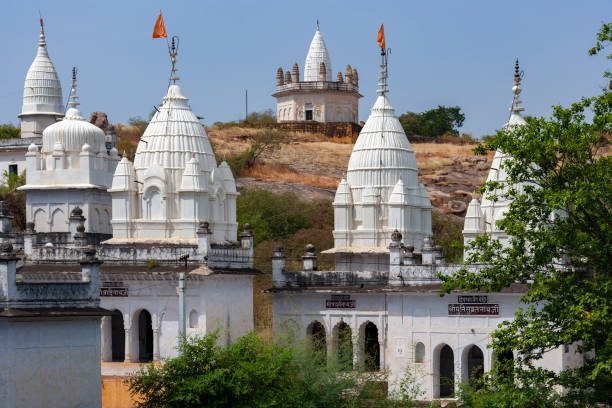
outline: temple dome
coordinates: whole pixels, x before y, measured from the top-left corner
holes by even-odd
[[[350,157],[347,172],[347,181],[353,190],[353,198],[356,202],[360,201],[360,190],[367,186],[383,189],[383,197],[386,199],[393,189],[398,180],[402,180],[406,188],[418,188],[418,168],[413,150],[397,117],[394,110],[385,94],[379,95],[364,126],[359,135]]]
[[[26,115],[45,114],[56,115],[59,117],[63,116],[63,104],[61,84],[54,66],[47,52],[45,36],[43,28],[41,27],[37,54],[30,67],[27,72],[24,85],[22,110],[19,117]]]
[[[324,39],[317,24],[317,29],[311,42],[305,62],[304,69],[304,81],[308,82],[311,81],[319,81],[319,76],[320,64],[324,62],[326,72],[325,77],[327,81],[332,81],[332,67],[331,62]]]
[[[96,153],[105,151],[105,134],[101,129],[85,120],[78,109],[78,105],[76,91],[76,69],[73,69],[73,81],[69,105],[70,105],[63,119],[49,126],[43,131],[42,142],[42,153],[46,153],[53,152],[56,145],[61,144],[65,152],[81,152],[86,144],[90,146],[90,151]]]
[[[216,162],[212,148],[203,126],[191,109],[186,98],[178,85],[174,84],[169,86],[168,90],[162,104],[153,116],[138,145],[134,161],[134,167],[140,180],[147,169],[155,165],[160,166],[172,172],[177,184],[179,184],[184,170],[190,160],[195,157],[202,171],[212,171],[216,166]]]

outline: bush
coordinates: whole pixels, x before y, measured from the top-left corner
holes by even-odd
[[[240,226],[248,222],[255,233],[255,244],[265,241],[276,239],[284,239],[301,229],[309,227],[310,222],[306,208],[307,204],[303,202],[293,193],[276,194],[262,189],[254,189],[243,192],[237,201],[237,216]]]
[[[161,366],[150,365],[128,381],[130,390],[137,398],[136,406],[141,408],[168,407],[280,407],[338,407],[352,405],[352,398],[344,392],[353,386],[354,380],[349,376],[341,376],[333,367],[319,364],[305,348],[297,348],[287,345],[263,341],[253,334],[248,334],[229,346],[221,347],[218,343],[219,337],[216,333],[202,337],[189,338],[179,346],[180,356],[168,360]]]
[[[242,152],[227,158],[226,161],[232,170],[235,177],[241,176],[245,169],[250,168],[256,163],[256,160],[266,153],[270,153],[280,149],[280,144],[286,137],[286,133],[273,129],[263,129],[248,137],[250,145],[248,149]]]
[[[462,233],[463,225],[463,219],[455,216],[437,211],[432,211],[432,231],[435,244],[439,245],[442,247],[445,260],[449,263],[461,263],[463,256],[463,237]]]
[[[0,139],[5,139],[20,138],[20,128],[17,127],[9,123],[10,124],[0,124]]]

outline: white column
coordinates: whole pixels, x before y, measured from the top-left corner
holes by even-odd
[[[153,343],[154,341],[153,348],[153,361],[157,362],[158,361],[160,360],[160,338],[159,340],[160,335],[160,331],[158,327],[154,327],[153,330]]]
[[[111,320],[111,316],[103,316],[101,320],[101,360],[104,362],[108,362],[112,361],[112,335]]]
[[[132,355],[132,343],[130,319],[129,315],[125,314],[124,317],[125,340],[124,362],[134,362]]]

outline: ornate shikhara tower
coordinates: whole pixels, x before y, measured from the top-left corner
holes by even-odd
[[[359,123],[359,100],[362,96],[359,92],[359,82],[357,70],[347,65],[344,76],[339,70],[334,81],[331,60],[317,21],[316,30],[308,51],[304,65],[303,80],[300,80],[300,70],[296,61],[290,71],[283,72],[282,66],[278,68],[276,76],[276,90],[273,95],[277,100],[276,116],[279,123],[286,122],[304,122],[337,123],[342,122]]]

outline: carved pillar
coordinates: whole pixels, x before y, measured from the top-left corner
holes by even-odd
[[[154,327],[153,330],[153,361],[157,363],[160,359],[160,331],[158,327]]]
[[[130,318],[127,314],[124,318],[125,340],[124,362],[134,362],[132,358],[132,342],[131,333]]]
[[[104,362],[108,362],[112,361],[112,337],[111,320],[111,316],[104,316],[101,320],[101,360]]]

